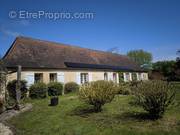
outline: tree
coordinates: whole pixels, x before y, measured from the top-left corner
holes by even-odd
[[[177,81],[178,79],[180,82],[180,49],[176,51],[178,52],[176,53],[178,57],[176,59],[176,63],[174,69],[175,73],[175,77]]]
[[[172,74],[174,70],[174,67],[176,62],[174,61],[159,61],[155,63],[153,63],[153,70],[159,71],[162,72],[165,77],[166,77]]]
[[[161,61],[153,63],[153,70],[159,71],[158,72],[163,74],[163,76],[167,79],[165,80],[172,81],[180,81],[180,48],[176,53],[178,57],[176,58],[176,62],[175,60],[167,61]]]
[[[143,65],[141,66],[146,65],[150,65],[152,61],[152,54],[143,50],[131,50],[133,51],[129,51],[127,54],[128,57],[140,65]]]
[[[176,59],[177,63],[180,63],[180,48],[179,51],[178,49],[176,53],[178,57]]]

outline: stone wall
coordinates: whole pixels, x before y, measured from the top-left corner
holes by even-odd
[[[6,73],[1,71],[0,74],[0,96],[5,97],[5,93],[6,83]]]
[[[0,113],[3,112],[4,108],[3,104],[5,103],[5,96],[6,82],[6,73],[2,71],[0,71]]]

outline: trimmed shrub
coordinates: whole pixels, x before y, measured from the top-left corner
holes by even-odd
[[[57,96],[62,95],[63,85],[62,83],[56,82],[50,82],[48,85],[48,95],[51,96]]]
[[[32,98],[46,98],[47,96],[47,88],[46,84],[45,84],[41,82],[37,83],[31,86],[29,90],[29,96]]]
[[[64,87],[65,94],[66,93],[75,92],[79,91],[79,85],[77,83],[73,82],[68,82],[70,83],[66,83]]]
[[[101,80],[103,81],[97,81],[86,84],[80,87],[79,94],[80,99],[84,101],[89,104],[94,106],[94,110],[97,112],[98,112],[102,110],[102,106],[106,103],[108,103],[112,101],[116,93],[116,85],[112,82],[105,81]]]
[[[129,83],[124,82],[120,82],[117,86],[117,94],[127,95],[131,94],[131,88],[129,84]]]
[[[175,94],[174,87],[170,84],[166,82],[162,81],[155,80],[157,81],[153,81],[141,82],[141,83],[137,85],[135,95],[135,103],[136,103],[141,106],[149,113],[152,118],[158,118],[162,116],[169,105],[172,104],[173,101],[175,97]]]
[[[13,80],[13,81],[8,82],[7,87],[8,92],[10,97],[14,99],[16,99],[16,88],[17,80]],[[20,87],[21,94],[21,98],[22,100],[25,96],[26,97],[28,89],[27,88],[27,82],[24,80],[19,81],[21,82],[21,89]]]

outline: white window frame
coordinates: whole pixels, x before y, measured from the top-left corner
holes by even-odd
[[[83,72],[81,73],[80,74],[80,83],[83,84],[90,82],[89,81],[89,73]]]
[[[117,73],[113,73],[113,80],[116,84],[117,82],[118,77],[117,79]]]
[[[34,80],[34,73],[32,72],[27,72],[29,73],[25,73],[25,79],[27,82],[28,89],[31,85],[33,85],[35,81]]]
[[[106,71],[104,74],[104,80],[107,81],[108,81],[108,73]]]
[[[124,81],[127,82],[132,81],[132,74],[128,72],[125,72],[124,75]],[[127,76],[128,76],[128,77],[127,78]]]
[[[137,73],[137,80],[140,81],[142,80],[142,76],[141,73]]]
[[[65,79],[64,78],[64,72],[57,72],[57,82],[65,83],[64,82]]]

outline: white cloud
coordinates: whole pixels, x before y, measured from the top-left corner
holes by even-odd
[[[0,29],[0,33],[1,31],[4,35],[9,36],[11,36],[16,37],[20,35],[20,34],[21,33],[17,32],[7,29],[1,27]]]
[[[10,22],[7,24],[8,23],[4,23],[0,22],[0,31],[3,35],[3,37],[9,37],[7,36],[16,37],[22,34],[19,33],[19,32],[11,30],[10,26],[11,27],[15,27],[19,25],[20,26],[25,26],[25,27],[30,25],[30,24],[29,20],[18,20],[16,21]]]

